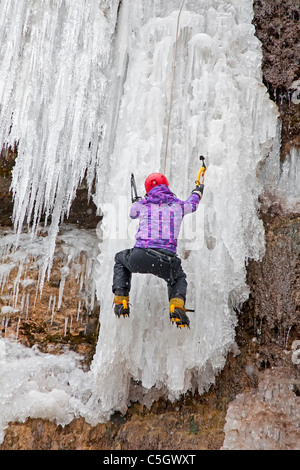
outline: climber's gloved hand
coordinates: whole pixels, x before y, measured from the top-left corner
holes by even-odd
[[[201,199],[203,195],[204,189],[204,184],[200,184],[198,187],[198,185],[192,190],[192,194],[197,194],[199,197]]]

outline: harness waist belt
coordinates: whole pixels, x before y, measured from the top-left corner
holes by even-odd
[[[167,250],[161,249],[155,249],[149,248],[148,247],[147,252],[150,256],[160,257],[162,260],[167,262],[170,263],[173,261],[176,256],[175,254]]]

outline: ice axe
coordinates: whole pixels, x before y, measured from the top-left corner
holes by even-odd
[[[205,157],[201,155],[199,158],[202,162],[202,166],[199,171],[197,176],[197,180],[195,182],[197,186],[201,186],[199,185],[204,184],[204,178],[206,170],[205,159]]]
[[[138,196],[137,191],[135,180],[134,174],[132,172],[131,174],[131,178],[130,182],[131,184],[131,197],[132,203],[134,203],[142,199],[142,198]]]

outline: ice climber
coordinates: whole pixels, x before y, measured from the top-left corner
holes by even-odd
[[[170,319],[180,327],[189,327],[189,320],[185,308],[186,293],[187,287],[186,275],[183,270],[180,259],[177,254],[177,242],[183,217],[197,210],[204,188],[203,184],[196,187],[186,201],[179,200],[169,188],[169,183],[166,177],[160,173],[151,173],[145,181],[146,197],[132,205],[129,216],[133,219],[139,219],[139,225],[136,237],[136,242],[133,248],[120,251],[115,256],[112,288],[114,295],[114,313],[118,316],[129,316],[130,310],[129,301],[132,273],[150,273],[163,279],[167,282],[170,313]]]

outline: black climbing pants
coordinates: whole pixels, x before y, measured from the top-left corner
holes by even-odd
[[[113,282],[112,291],[117,295],[129,295],[131,284],[132,273],[150,273],[160,278],[164,279],[167,283],[169,300],[174,297],[181,297],[185,302],[187,286],[186,275],[182,269],[181,260],[178,256],[169,251],[147,248],[133,248],[118,252],[115,256],[115,261],[113,277]]]

